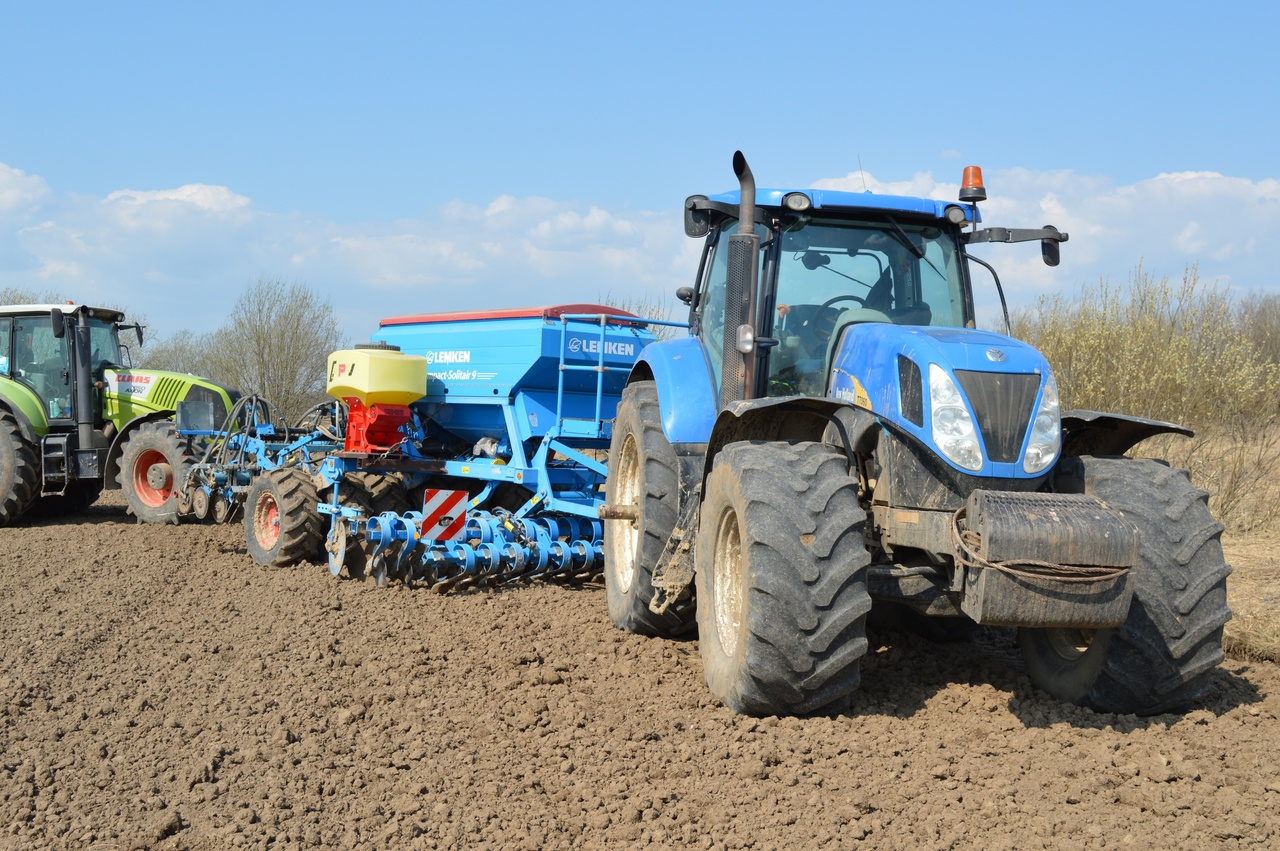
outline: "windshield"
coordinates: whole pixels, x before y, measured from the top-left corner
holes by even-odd
[[[846,326],[864,322],[883,322],[901,325],[964,327],[965,317],[960,257],[953,233],[933,225],[902,222],[886,216],[881,220],[811,219],[780,234],[773,334],[781,343],[770,353],[769,395],[818,395],[825,394],[831,353]]]

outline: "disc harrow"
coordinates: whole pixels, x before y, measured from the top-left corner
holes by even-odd
[[[443,593],[456,588],[493,587],[515,582],[538,579],[583,582],[600,578],[603,568],[603,531],[600,521],[573,517],[514,518],[507,512],[472,511],[468,514],[461,541],[427,540],[421,536],[425,517],[421,512],[385,513],[369,517],[343,516],[342,509],[324,505],[334,516],[326,546],[330,573],[340,575],[344,567],[351,568],[353,554],[357,552],[365,574],[381,586],[396,580],[412,585],[420,584]]]

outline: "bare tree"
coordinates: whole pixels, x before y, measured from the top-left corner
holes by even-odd
[[[303,283],[291,283],[264,277],[247,286],[221,328],[200,336],[184,329],[150,346],[140,361],[148,367],[195,373],[249,394],[256,393],[267,399],[284,418],[292,422],[314,404],[325,400],[327,355],[345,345],[332,304]]]
[[[0,290],[0,305],[41,304],[61,303],[65,300],[57,291],[49,289],[39,291],[13,287],[5,287]]]
[[[208,372],[212,367],[209,351],[214,334],[198,335],[188,329],[181,329],[169,337],[147,342],[145,348],[130,347],[134,367],[173,371],[213,378]],[[122,333],[122,342],[128,342],[129,336]]]

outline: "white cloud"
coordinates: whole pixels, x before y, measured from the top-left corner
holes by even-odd
[[[411,219],[346,223],[258,209],[249,198],[227,187],[195,184],[160,190],[119,190],[101,199],[54,191],[40,178],[0,164],[0,286],[52,287],[77,300],[119,303],[146,314],[160,337],[184,327],[200,332],[216,327],[245,285],[261,275],[307,282],[336,305],[353,339],[367,338],[382,317],[400,314],[612,299],[672,299],[675,288],[693,283],[701,242],[684,237],[678,207],[660,211],[619,210],[570,200],[502,195],[487,201],[454,200]],[[1070,233],[1059,268],[1044,267],[1036,244],[975,246],[975,254],[995,264],[1012,305],[1031,303],[1037,295],[1105,277],[1121,283],[1140,261],[1152,274],[1178,276],[1187,264],[1199,262],[1202,277],[1239,288],[1280,288],[1271,264],[1280,217],[1280,180],[1250,181],[1209,172],[1165,174],[1120,187],[1105,177],[1011,169],[986,172],[989,200],[981,205],[986,224],[1020,228],[1053,224]],[[960,186],[924,172],[896,181],[856,172],[815,182],[817,188],[871,191],[954,199]],[[975,270],[978,302],[986,317],[999,307],[987,272]]]
[[[148,191],[128,190],[120,190],[110,193],[105,200],[109,203],[131,204],[139,206],[161,202],[177,202],[190,205],[206,211],[220,213],[240,209],[250,205],[250,198],[234,193],[226,187],[201,184],[189,184],[173,189]]]
[[[0,213],[10,213],[34,205],[51,193],[47,183],[38,176],[28,175],[23,171],[0,162]]]

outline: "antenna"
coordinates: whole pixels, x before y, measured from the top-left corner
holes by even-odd
[[[865,174],[862,167],[860,156],[860,153],[857,156],[859,168],[859,172],[862,178],[863,185],[864,187],[864,191],[869,191],[867,188]]]

